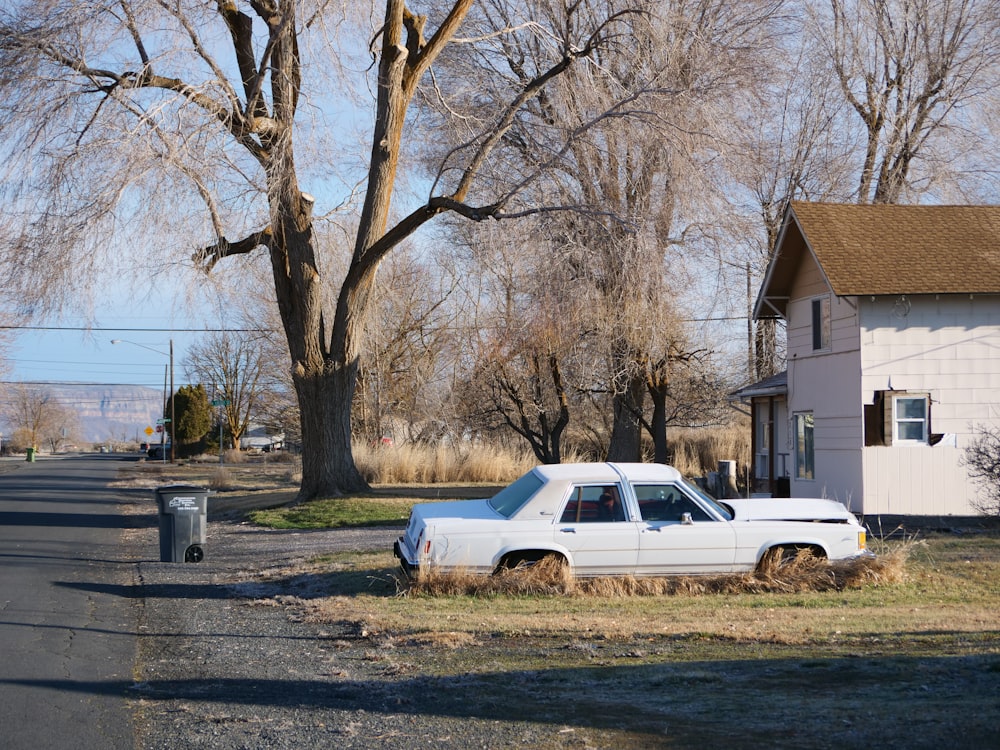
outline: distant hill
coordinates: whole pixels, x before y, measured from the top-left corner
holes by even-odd
[[[61,404],[77,413],[77,425],[68,427],[71,439],[86,443],[112,441],[116,442],[146,441],[147,437],[144,432],[147,426],[156,427],[157,420],[162,418],[163,391],[143,386],[79,384],[75,383],[54,383],[43,387]]]

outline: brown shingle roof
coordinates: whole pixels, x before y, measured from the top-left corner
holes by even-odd
[[[792,212],[836,295],[872,295],[950,293],[1000,293],[1000,206],[928,206],[868,205],[792,202]]]

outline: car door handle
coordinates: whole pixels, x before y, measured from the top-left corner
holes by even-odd
[[[562,528],[559,530],[563,533],[576,533],[576,532],[575,528],[569,527],[565,527],[567,528]]]
[[[643,529],[643,533],[648,532],[660,532],[662,527],[658,526],[648,526]]]

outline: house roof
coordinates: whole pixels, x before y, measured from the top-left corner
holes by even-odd
[[[729,394],[731,399],[745,400],[750,398],[783,395],[787,394],[787,370],[786,370],[754,383],[745,386]]]
[[[919,206],[813,203],[793,201],[787,210],[775,253],[762,286],[755,315],[764,316],[785,310],[782,300],[787,298],[804,253],[812,255],[836,296],[921,294],[1000,293],[1000,206]]]

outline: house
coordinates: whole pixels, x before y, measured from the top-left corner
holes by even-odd
[[[768,268],[755,305],[754,316],[784,318],[787,330],[786,373],[740,390],[739,395],[752,404],[754,471],[760,489],[783,495],[783,478],[792,497],[828,497],[840,500],[857,514],[974,514],[977,489],[963,465],[964,450],[979,426],[1000,427],[1000,206],[929,206],[851,205],[793,202],[786,212],[773,259]]]

